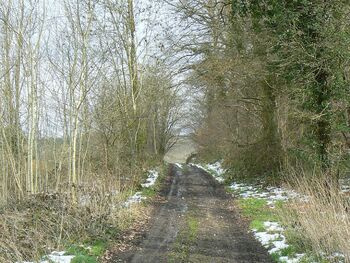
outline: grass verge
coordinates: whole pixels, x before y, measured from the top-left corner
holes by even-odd
[[[84,245],[76,246],[78,245],[72,245],[67,248],[66,256],[67,255],[73,255],[75,256],[71,263],[97,263],[99,258],[103,255],[105,251],[108,247],[108,240],[97,240],[91,244],[87,243]]]
[[[322,262],[350,262],[350,217],[349,213],[350,203],[350,196],[346,193],[339,192],[339,185],[332,185],[328,176],[315,176],[294,177],[294,186],[300,192],[308,197],[307,202],[291,202],[281,214],[282,219],[287,228],[289,239],[297,246],[312,253],[317,258]]]
[[[246,199],[240,199],[236,201],[237,205],[241,212],[242,216],[249,220],[249,229],[255,232],[260,233],[264,232],[268,235],[281,234],[281,232],[269,229],[265,226],[266,222],[272,222],[282,224],[281,211],[284,211],[288,203],[280,202],[276,202],[275,206],[276,207],[272,208],[268,205],[266,200],[255,198],[250,198]],[[267,245],[269,249],[273,248],[273,242],[277,241],[282,241],[286,238],[288,246],[271,254],[272,259],[276,262],[286,262],[283,258],[287,257],[290,258],[296,258],[298,254],[306,251],[301,248],[296,246],[294,242],[291,242],[290,237],[288,233],[283,231],[283,236],[278,237],[272,241]]]
[[[298,199],[275,203],[274,209],[267,205],[267,201],[258,198],[238,199],[236,202],[241,211],[242,215],[249,220],[249,227],[256,232],[267,232],[269,235],[274,233],[266,229],[265,222],[277,222],[284,228],[283,237],[288,245],[288,247],[271,254],[272,257],[275,262],[286,262],[286,257],[295,258],[301,254],[305,255],[297,262],[304,263],[319,262],[323,263],[344,262],[350,262],[349,248],[350,232],[350,220],[347,208],[349,205],[349,197],[341,193],[338,188],[326,188],[319,178],[310,179],[303,179],[293,180],[295,186],[299,192],[308,197],[307,201]],[[309,180],[317,180],[312,182]]]
[[[172,263],[182,263],[189,262],[190,253],[191,253],[190,249],[195,243],[197,239],[198,230],[199,228],[199,224],[198,219],[194,216],[189,214],[186,218],[185,223],[185,227],[182,229],[178,235],[174,245],[173,250],[169,255],[169,262]]]

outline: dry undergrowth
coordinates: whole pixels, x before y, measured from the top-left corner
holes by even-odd
[[[55,250],[64,250],[67,245],[72,244],[78,245],[85,241],[104,240],[109,239],[118,240],[130,230],[140,227],[137,222],[144,222],[148,217],[149,209],[136,204],[127,209],[123,204],[128,197],[138,186],[146,168],[141,165],[139,169],[135,169],[124,177],[129,179],[124,182],[110,176],[91,175],[77,190],[76,203],[72,203],[72,199],[70,193],[44,193],[31,196],[22,201],[14,200],[9,200],[5,206],[0,206],[0,263],[7,263],[32,261],[40,258],[44,255]],[[69,187],[62,186],[62,189],[69,189]]]
[[[0,205],[0,263],[8,263],[38,260],[41,256],[56,250],[63,250],[67,245],[72,244],[78,245],[85,241],[103,240],[108,239],[118,240],[125,231],[134,227],[135,222],[140,221],[139,219],[146,216],[148,211],[142,205],[134,205],[127,209],[122,205],[128,197],[139,185],[143,175],[150,165],[145,163],[132,170],[125,169],[123,179],[117,176],[90,174],[78,188],[76,202],[72,204],[72,198],[68,191],[59,193],[44,193],[30,196],[24,200],[9,200],[5,205]],[[62,185],[59,189],[71,189],[66,185]]]
[[[338,252],[345,256],[346,262],[350,262],[350,216],[349,195],[341,192],[336,184],[332,185],[329,184],[330,179],[324,176],[313,176],[310,178],[305,177],[301,180],[300,177],[294,177],[292,181],[294,183],[293,188],[295,188],[301,193],[307,196],[307,202],[301,201],[296,201],[286,209],[288,211],[283,211],[282,215],[294,236],[300,242],[304,243],[303,245],[317,254],[333,255]]]
[[[81,192],[79,196],[83,202],[78,205],[72,205],[68,196],[60,194],[42,194],[34,196],[26,200],[7,205],[0,213],[0,262],[14,262],[29,261],[35,259],[39,259],[42,255],[57,249],[63,249],[67,243],[80,243],[85,240],[96,240],[117,237],[121,231],[131,225],[142,209],[137,206],[132,209],[126,209],[121,206],[122,201],[119,195],[103,192],[95,188],[95,191],[85,192]]]
[[[142,234],[147,230],[147,226],[152,214],[153,210],[140,204],[133,204],[130,208],[124,209],[119,210],[117,216],[119,220],[119,224],[120,228],[121,236],[118,237],[118,242],[107,250],[102,257],[101,262],[114,262],[113,259],[115,255],[128,251],[133,250],[135,240],[142,238]]]

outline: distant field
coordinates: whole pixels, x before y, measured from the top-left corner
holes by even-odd
[[[187,137],[182,137],[177,140],[177,141],[175,145],[168,151],[164,158],[165,161],[169,163],[185,163],[188,157],[192,156],[190,155],[197,152],[197,146],[193,141],[193,140]]]

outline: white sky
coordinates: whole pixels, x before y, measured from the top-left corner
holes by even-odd
[[[161,4],[161,1],[147,0],[135,0],[135,6],[137,10],[146,10],[151,4],[152,8],[148,9],[153,11],[151,12],[136,13],[137,33],[138,42],[141,43],[138,48],[139,62],[141,64],[147,64],[148,60],[161,55],[164,51],[163,57],[168,55],[167,61],[173,68],[175,72],[179,70],[181,66],[183,66],[184,61],[174,62],[178,60],[178,54],[173,53],[171,45],[179,41],[180,37],[183,32],[181,26],[180,19],[171,14],[170,9],[166,6]],[[46,25],[47,30],[45,36],[49,39],[51,44],[55,39],[55,34],[63,21],[65,21],[64,15],[63,0],[39,0],[45,4],[47,12]],[[188,103],[184,103],[183,108],[183,112],[188,112],[193,107],[189,98]],[[175,81],[180,82],[185,78],[185,74],[175,75]],[[190,98],[189,90],[184,87],[182,91]],[[166,48],[170,50],[170,52],[166,52]],[[146,36],[147,42],[143,40]]]

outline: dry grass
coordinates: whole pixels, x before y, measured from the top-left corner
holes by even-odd
[[[286,225],[290,226],[289,230],[294,231],[294,237],[297,237],[299,243],[301,242],[307,247],[317,254],[325,253],[329,255],[336,253],[341,253],[346,257],[346,262],[350,262],[350,217],[349,196],[340,192],[339,187],[329,184],[330,179],[324,176],[299,177],[294,176],[292,180],[294,188],[299,192],[307,196],[308,202],[296,201],[288,207],[287,211],[281,213],[285,221]]]
[[[37,259],[43,254],[54,249],[62,248],[69,241],[87,240],[93,237],[98,238],[102,236],[111,225],[109,221],[111,220],[111,215],[106,213],[100,213],[101,210],[91,210],[95,208],[89,206],[79,207],[71,206],[64,196],[56,195],[39,195],[7,208],[4,213],[0,214],[0,262],[12,262]]]
[[[72,243],[79,244],[83,241],[115,238],[143,213],[140,206],[134,206],[130,209],[123,208],[121,205],[128,193],[123,193],[116,189],[109,189],[104,183],[94,181],[93,183],[87,184],[79,190],[78,196],[79,204],[72,204],[70,200],[69,194],[38,194],[20,202],[18,200],[11,202],[0,210],[0,263],[30,261],[38,259],[43,255],[54,250],[59,250]]]
[[[147,168],[154,164],[148,165],[144,164],[134,169],[124,169],[129,172],[122,178],[126,178],[125,182],[117,176],[113,176],[109,174],[89,174],[77,189],[77,204],[72,203],[68,185],[61,185],[60,189],[62,189],[60,193],[44,193],[30,196],[24,200],[10,200],[4,205],[0,206],[0,263],[8,263],[38,260],[41,256],[56,250],[63,250],[68,245],[74,244],[78,245],[85,242],[110,239],[117,240],[126,231],[134,226],[137,221],[142,221],[147,215],[147,209],[141,205],[136,205],[126,208],[122,205],[126,198],[138,187]]]

